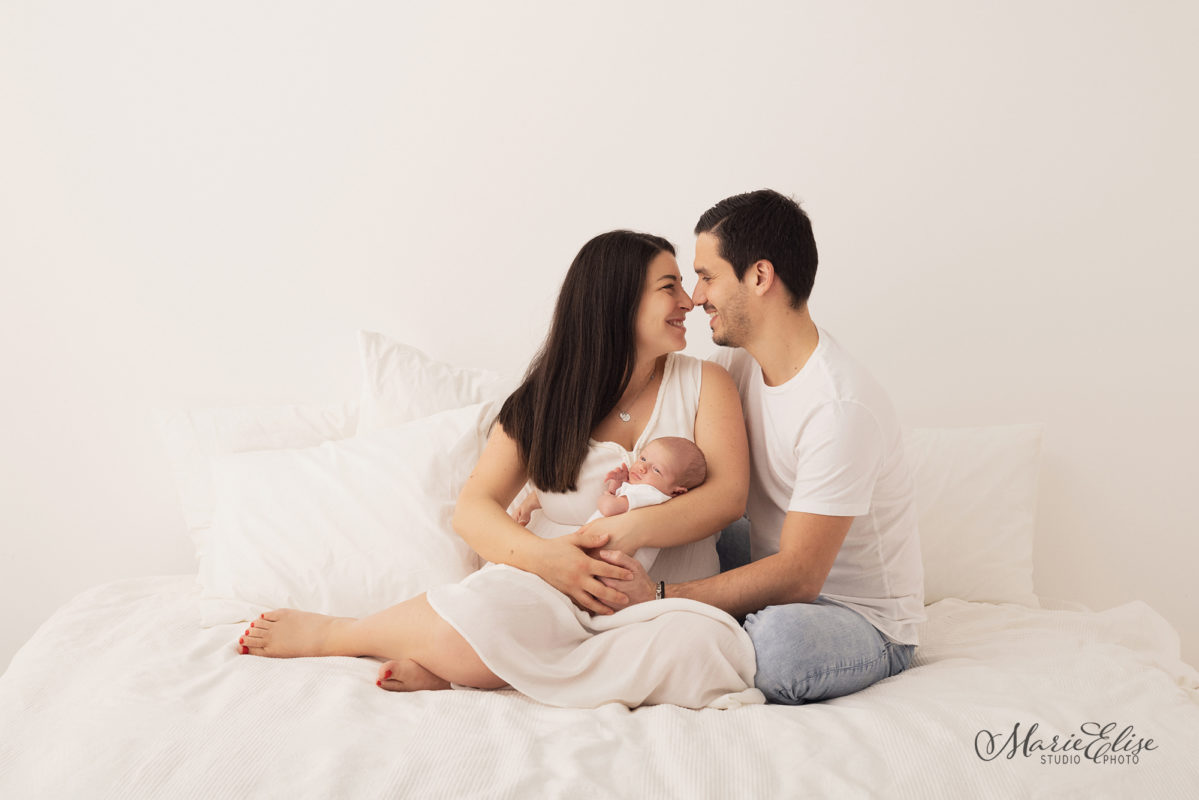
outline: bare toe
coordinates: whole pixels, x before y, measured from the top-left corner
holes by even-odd
[[[404,659],[396,661],[389,661],[380,666],[379,679],[375,685],[389,691],[401,691],[442,690],[451,688],[449,683],[410,659]]]
[[[399,666],[399,662],[395,660],[389,660],[380,665],[378,672],[378,679],[377,683],[391,678],[396,672]]]
[[[262,631],[255,627],[250,627],[252,623],[247,623],[247,627],[242,631],[238,637],[236,645],[237,651],[242,654],[247,654],[252,646],[261,647],[261,638]]]

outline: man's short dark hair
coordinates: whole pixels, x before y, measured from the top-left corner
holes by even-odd
[[[773,264],[775,272],[790,294],[792,308],[798,308],[809,299],[813,286],[818,262],[817,250],[809,218],[794,200],[769,189],[763,189],[726,198],[713,206],[701,216],[695,228],[695,234],[710,233],[718,239],[718,255],[732,265],[738,280],[742,280],[746,271],[755,261],[768,260]]]

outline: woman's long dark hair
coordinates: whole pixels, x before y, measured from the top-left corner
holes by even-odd
[[[631,380],[635,354],[635,323],[649,263],[661,252],[676,253],[672,244],[661,237],[618,229],[595,237],[584,245],[571,264],[560,291],[549,333],[520,386],[505,401],[497,420],[515,441],[533,484],[542,491],[560,492],[575,491],[580,468],[587,455],[592,429],[613,410]]]

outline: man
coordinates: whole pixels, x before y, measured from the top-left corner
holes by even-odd
[[[810,317],[807,303],[816,274],[817,252],[808,217],[794,201],[767,189],[727,198],[706,211],[697,224],[694,303],[708,313],[715,343],[728,347],[712,358],[727,368],[739,389],[749,438],[751,478],[748,506],[751,563],[706,579],[665,587],[665,596],[690,598],[714,605],[744,620],[757,654],[757,685],[771,702],[795,704],[849,694],[905,669],[910,663],[923,613],[923,580],[911,476],[896,415],[883,389]],[[643,570],[630,582],[610,582],[636,602],[653,595]],[[619,553],[608,559],[636,571]]]

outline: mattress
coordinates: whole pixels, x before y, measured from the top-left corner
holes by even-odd
[[[931,605],[913,668],[857,694],[804,707],[750,706],[728,711],[608,705],[592,710],[554,709],[509,690],[387,693],[374,686],[377,661],[349,658],[274,660],[239,656],[233,647],[240,625],[200,628],[194,575],[123,580],[87,591],[56,612],[18,653],[0,681],[0,798],[423,797],[947,797],[1194,797],[1199,790],[1199,673],[1178,659],[1178,637],[1165,621],[1142,602],[1098,613],[945,600]]]

